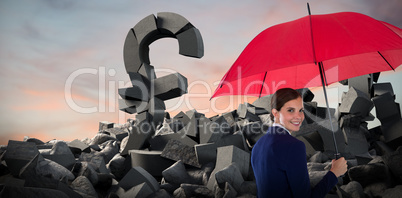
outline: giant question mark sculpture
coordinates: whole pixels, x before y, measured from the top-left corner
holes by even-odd
[[[155,126],[163,122],[165,107],[164,100],[175,98],[187,93],[187,79],[179,73],[176,73],[157,78],[155,74],[154,67],[150,65],[149,54],[149,45],[159,39],[168,37],[177,39],[179,44],[179,54],[191,57],[201,58],[204,53],[202,37],[198,29],[193,26],[187,19],[175,13],[167,12],[159,12],[156,17],[152,14],[143,19],[130,29],[125,40],[123,53],[124,57],[124,63],[128,74],[132,83],[132,87],[119,89],[118,92],[122,99],[119,99],[119,109],[130,114],[148,112],[151,118],[149,118]]]

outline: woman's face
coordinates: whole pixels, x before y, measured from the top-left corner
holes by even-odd
[[[300,131],[299,130],[301,125],[303,120],[304,120],[304,113],[303,102],[301,97],[296,98],[298,99],[294,99],[289,101],[285,103],[279,111],[275,109],[272,109],[272,113],[274,114],[275,119],[275,123],[281,124],[284,127],[290,132]]]

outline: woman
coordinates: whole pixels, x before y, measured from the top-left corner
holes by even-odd
[[[306,150],[304,143],[291,136],[290,134],[298,131],[304,119],[303,104],[302,98],[298,92],[290,88],[278,89],[271,99],[271,120],[275,123],[268,129],[267,134],[260,138],[254,146],[252,150],[252,165],[256,180],[258,195],[259,198],[272,197],[276,198],[295,197],[323,197],[336,185],[338,181],[337,177],[343,175],[347,170],[346,160],[342,158],[332,161],[332,168],[312,190],[310,187],[310,182],[307,169]]]

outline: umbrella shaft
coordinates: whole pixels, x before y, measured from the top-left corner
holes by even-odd
[[[335,133],[332,121],[332,117],[330,113],[330,111],[327,94],[326,91],[326,81],[324,79],[324,72],[322,62],[319,62],[318,64],[320,72],[320,75],[322,83],[323,91],[324,93],[327,110],[328,115],[332,132],[333,139],[335,148],[335,158],[338,159],[340,155],[339,154],[337,145],[335,135]]]

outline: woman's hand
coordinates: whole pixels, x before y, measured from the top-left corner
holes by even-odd
[[[342,157],[337,160],[332,160],[332,166],[330,170],[332,172],[337,176],[335,177],[338,177],[345,174],[347,170],[347,161],[343,158],[345,157]]]

